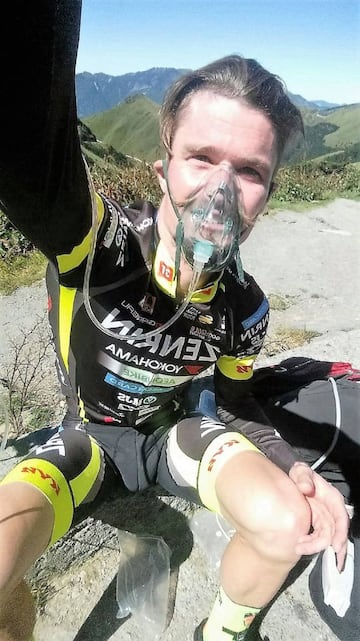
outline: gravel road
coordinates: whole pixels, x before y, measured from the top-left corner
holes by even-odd
[[[197,542],[193,542],[188,525],[192,510],[186,503],[169,499],[159,500],[155,492],[129,502],[116,502],[80,526],[39,560],[30,577],[41,598],[34,641],[133,641],[154,640],[140,621],[133,618],[122,621],[116,619],[115,578],[119,560],[117,528],[160,534],[167,540],[172,551],[172,567],[170,598],[172,619],[161,641],[191,641],[194,627],[208,612],[216,590],[217,572],[209,563],[208,556]],[[334,360],[348,360],[360,368],[360,316],[359,277],[360,203],[340,199],[328,205],[317,207],[300,214],[289,211],[263,217],[244,246],[242,253],[245,269],[253,274],[266,292],[286,301],[285,310],[275,309],[272,315],[272,326],[296,327],[318,332],[319,336],[301,348],[281,355],[299,354]],[[302,641],[305,637],[315,641],[336,641],[336,637],[320,619],[310,600],[307,585],[308,568],[277,600],[263,621],[262,632],[271,641]],[[21,328],[30,327],[35,316],[44,314],[46,298],[44,282],[29,288],[21,288],[9,297],[0,297],[0,368],[10,358],[9,341],[17,336]],[[20,445],[13,443],[1,454],[0,477],[19,455]],[[261,364],[280,358],[260,359]]]

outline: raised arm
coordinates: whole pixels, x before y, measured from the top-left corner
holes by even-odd
[[[90,228],[91,220],[91,210],[88,186],[77,130],[77,119],[74,80],[79,31],[81,0],[39,0],[32,2],[25,0],[15,0],[7,5],[7,14],[0,39],[2,95],[0,106],[0,208],[19,229],[52,260],[56,255],[69,253],[74,246],[80,243]]]

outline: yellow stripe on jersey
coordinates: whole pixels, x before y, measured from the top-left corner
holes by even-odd
[[[60,274],[63,274],[79,266],[89,253],[92,239],[93,229],[91,228],[88,233],[80,244],[74,247],[70,253],[57,256],[58,269]],[[98,194],[96,194],[97,212],[97,224],[100,224],[104,215],[104,205],[102,200]]]
[[[98,478],[101,466],[101,452],[99,446],[94,439],[90,437],[92,451],[90,460],[86,468],[82,470],[78,476],[70,481],[70,485],[73,495],[75,507],[78,507],[87,496],[94,485],[94,480]]]
[[[26,459],[15,466],[5,477],[0,484],[7,484],[13,482],[23,482],[28,483],[37,488],[42,492],[49,501],[53,508],[54,512],[54,524],[49,546],[61,538],[70,528],[73,517],[74,508],[72,495],[67,481],[61,471],[54,465],[50,462],[39,458]]]
[[[218,360],[216,364],[221,373],[228,378],[235,380],[247,380],[251,378],[253,374],[253,367],[256,356],[252,356],[247,358],[238,358],[230,356],[221,356]]]
[[[77,291],[75,288],[67,288],[60,285],[59,290],[59,320],[58,318],[59,336],[60,351],[67,373],[69,370],[69,360],[70,340],[72,321],[72,317],[74,302]]]
[[[221,510],[218,501],[215,487],[219,472],[227,461],[235,455],[243,451],[252,451],[261,453],[259,449],[244,436],[238,432],[224,432],[214,439],[209,445],[205,451],[199,466],[198,483],[197,482],[199,495],[203,503],[209,510],[221,513]]]

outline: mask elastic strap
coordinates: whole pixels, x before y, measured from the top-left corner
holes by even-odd
[[[172,206],[176,215],[177,219],[181,222],[181,217],[178,210],[177,206],[173,199],[170,189],[168,179],[167,162],[168,161],[163,159],[162,161],[162,165],[165,179],[168,193],[170,200]]]
[[[181,252],[184,236],[184,229],[183,222],[180,215],[176,204],[173,199],[170,188],[168,180],[168,171],[167,160],[163,158],[162,164],[165,180],[170,201],[178,221],[176,229],[175,239],[176,245],[175,260],[174,264],[175,272],[176,279],[178,279],[179,269],[180,268]]]
[[[240,283],[244,283],[245,281],[244,271],[243,268],[240,253],[240,247],[237,248],[235,255],[235,259],[237,271],[237,273]]]

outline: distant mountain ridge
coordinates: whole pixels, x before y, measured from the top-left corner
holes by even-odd
[[[160,104],[167,89],[179,76],[186,72],[186,69],[164,68],[152,68],[142,72],[129,73],[119,76],[113,76],[102,73],[93,74],[86,72],[76,74],[75,80],[78,111],[78,116],[81,118],[108,110],[121,103],[127,98],[138,94],[142,94],[154,102]]]
[[[111,148],[119,154],[133,157],[151,162],[164,154],[159,135],[159,106],[167,89],[185,70],[170,68],[154,68],[143,72],[138,72],[115,77],[104,74],[94,74],[84,73],[76,75],[76,86],[79,118],[85,123],[96,137],[97,142]],[[284,159],[285,163],[300,161],[304,159],[327,158],[327,162],[360,162],[360,104],[338,106],[324,101],[308,101],[299,95],[289,93],[289,97],[300,107],[305,125],[305,144],[300,140],[297,148],[291,149]],[[92,150],[95,143],[91,142]]]
[[[77,74],[75,79],[78,110],[78,116],[82,118],[108,110],[123,102],[126,98],[138,94],[142,94],[160,105],[169,86],[187,70],[183,69],[160,67],[118,76],[114,76],[103,73],[94,73],[84,72]],[[289,96],[297,106],[308,109],[322,110],[340,106],[323,100],[309,101],[299,95],[288,92]]]

